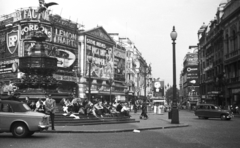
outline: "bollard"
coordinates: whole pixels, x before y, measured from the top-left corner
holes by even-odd
[[[171,110],[169,110],[168,115],[168,119],[172,119],[172,114]]]
[[[154,113],[157,113],[157,107],[158,106],[154,105]]]
[[[157,114],[161,114],[161,107],[159,105],[157,109],[159,110],[157,110]]]

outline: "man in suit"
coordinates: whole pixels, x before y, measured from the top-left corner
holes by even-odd
[[[50,116],[52,126],[52,130],[55,130],[54,125],[54,121],[56,109],[56,102],[52,97],[50,94],[49,96],[47,96],[45,104],[46,114],[49,114]]]

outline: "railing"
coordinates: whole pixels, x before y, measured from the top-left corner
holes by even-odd
[[[225,55],[226,59],[232,58],[238,56],[240,54],[240,50],[239,52],[240,49],[237,50],[235,50],[230,53],[229,53]]]

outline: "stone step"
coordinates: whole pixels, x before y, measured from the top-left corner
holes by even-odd
[[[73,115],[81,117],[79,118],[81,119],[76,119],[73,117],[68,116],[64,116],[62,112],[57,112],[55,115],[55,125],[58,126],[73,126],[90,125],[107,124],[114,124],[131,123],[139,122],[141,121],[136,121],[135,119],[125,116],[119,114],[118,116],[105,116],[102,118],[96,118],[96,117],[92,115],[87,116],[83,115],[75,114]]]

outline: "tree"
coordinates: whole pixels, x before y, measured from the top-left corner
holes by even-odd
[[[166,90],[166,94],[165,97],[166,95],[166,100],[169,105],[170,101],[171,103],[173,99],[173,87],[172,86],[170,87]],[[176,88],[176,97],[178,103],[179,101],[179,90],[180,89]]]

